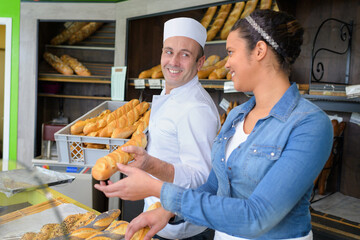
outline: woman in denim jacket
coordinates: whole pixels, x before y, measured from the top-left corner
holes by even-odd
[[[171,217],[180,218],[193,223],[216,229],[215,239],[312,239],[309,201],[315,179],[322,169],[331,152],[333,133],[331,122],[324,112],[299,94],[296,84],[289,82],[290,68],[300,53],[300,47],[302,43],[303,29],[294,18],[284,13],[267,10],[257,10],[247,17],[238,21],[233,27],[227,39],[226,46],[229,58],[226,65],[230,70],[235,89],[244,92],[253,92],[254,97],[231,111],[213,145],[212,152],[212,170],[206,183],[197,189],[186,189],[151,178],[141,170],[122,165],[118,166],[120,171],[128,175],[117,188],[109,186],[104,192],[109,196],[117,196],[124,199],[135,200],[151,195],[160,197],[162,208],[141,214],[131,222],[127,230],[126,239],[130,239],[136,230],[145,226],[150,226],[150,231],[145,239],[149,239],[167,223]],[[147,153],[131,147],[125,150],[141,156]]]

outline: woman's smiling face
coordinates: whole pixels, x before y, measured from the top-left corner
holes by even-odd
[[[252,52],[249,52],[246,41],[242,38],[239,37],[238,31],[231,31],[227,39],[226,45],[226,49],[229,57],[225,66],[225,67],[229,69],[232,76],[232,80],[234,83],[234,88],[238,91],[246,92],[248,91],[252,91],[253,87],[253,84],[251,80],[251,76],[255,73],[256,69],[254,63],[252,59]]]

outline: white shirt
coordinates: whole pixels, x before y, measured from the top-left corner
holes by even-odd
[[[233,150],[243,142],[247,140],[246,139],[250,135],[245,133],[243,127],[244,121],[243,121],[236,123],[235,129],[235,133],[232,138],[230,138],[227,144],[226,149],[225,156],[226,154],[226,162],[230,155]],[[251,240],[249,239],[239,237],[235,237],[219,231],[215,231],[215,233],[214,240]],[[313,238],[312,231],[310,231],[309,234],[303,237],[287,239],[281,239],[284,240],[312,240]]]
[[[212,144],[220,127],[220,122],[217,108],[210,96],[199,83],[197,75],[191,81],[184,85],[174,89],[167,95],[165,95],[165,88],[160,95],[153,96],[152,107],[149,126],[147,151],[151,155],[174,165],[175,173],[173,183],[185,188],[195,188],[203,184],[206,180],[210,172],[211,166],[211,150]],[[198,226],[186,222],[176,225],[168,225],[157,234],[162,237],[170,239],[183,238],[187,238],[200,233],[206,229],[206,227]],[[144,210],[160,199],[153,197],[145,199]]]

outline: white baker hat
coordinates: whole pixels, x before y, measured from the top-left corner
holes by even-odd
[[[202,24],[191,18],[182,17],[178,18],[175,18],[167,21],[164,25],[164,34],[163,41],[164,41],[168,38],[176,36],[182,36],[190,38],[196,41],[204,48],[205,42],[206,42],[207,34],[206,30],[202,25]]]

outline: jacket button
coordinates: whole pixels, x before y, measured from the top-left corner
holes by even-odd
[[[255,148],[253,152],[256,153],[257,151]]]
[[[273,152],[269,155],[274,156],[275,154]]]
[[[223,163],[224,159],[224,158],[222,158],[221,160]]]
[[[226,138],[228,137],[224,137],[224,140],[228,139]]]

